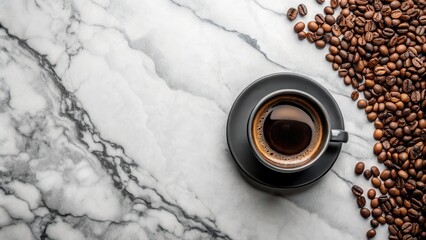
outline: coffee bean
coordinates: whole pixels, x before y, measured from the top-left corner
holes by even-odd
[[[394,223],[394,217],[392,215],[388,214],[385,216],[386,223],[389,225],[390,225]],[[387,214],[389,211],[382,210],[385,211]]]
[[[305,39],[307,37],[307,33],[303,31],[302,31],[298,33],[298,38],[301,40]]]
[[[323,14],[317,14],[316,13],[315,18],[316,23],[321,24],[323,24],[325,22],[325,18]]]
[[[367,115],[367,119],[371,122],[372,122],[377,119],[377,113],[373,112],[372,112]]]
[[[417,218],[419,213],[415,209],[411,208],[410,208],[407,213],[407,214],[409,217],[414,219]]]
[[[368,230],[366,234],[367,238],[369,238],[369,239],[374,237],[376,235],[376,231],[373,229],[369,229],[371,230]]]
[[[414,240],[413,236],[409,234],[405,234],[407,235],[403,235],[402,240]]]
[[[306,36],[308,41],[311,43],[314,43],[317,37],[316,38],[315,34],[311,32],[307,32],[307,36]]]
[[[331,15],[326,15],[325,18],[325,22],[330,25],[334,24],[335,22],[335,18]]]
[[[394,196],[399,196],[400,194],[400,192],[398,188],[392,187],[394,188],[390,188],[389,191],[388,191],[391,196],[396,197]]]
[[[379,66],[374,69],[374,73],[377,75],[384,75],[386,72],[386,68],[382,66]]]
[[[341,31],[340,26],[336,25],[332,25],[331,28],[331,32],[332,32],[334,36],[339,37],[340,37],[341,33],[342,35]]]
[[[371,169],[371,173],[372,171],[373,176],[378,177],[380,175],[380,171],[376,166],[372,166]]]
[[[379,180],[377,177],[373,177],[371,180],[372,185],[377,188],[379,188],[381,184],[380,178]]]
[[[380,223],[376,220],[378,219],[372,219],[370,222],[371,227],[376,228],[378,227]]]
[[[398,172],[398,176],[402,178],[403,179],[407,179],[409,177],[408,173],[404,170],[399,170]]]
[[[308,26],[307,24],[309,30],[313,32],[317,31],[317,30],[319,27],[317,23],[313,21],[308,22]]]
[[[367,168],[364,172],[364,177],[368,180],[371,178],[372,174],[370,170],[368,169]]]
[[[412,224],[411,222],[407,222],[405,223],[401,226],[401,228],[402,232],[406,233],[410,233],[412,229]]]
[[[378,208],[374,208],[372,211],[372,216],[375,218],[377,218],[381,216],[383,212],[382,209]]]
[[[358,108],[362,108],[361,109],[366,107],[367,105],[367,101],[363,99],[361,101],[360,99],[357,103]]]
[[[370,215],[370,210],[366,208],[361,208],[360,211],[360,215],[364,218],[368,218]]]
[[[340,5],[340,0],[330,0],[330,6],[335,9]]]
[[[374,146],[373,150],[376,155],[378,155],[383,149],[383,145],[379,142],[377,142]]]
[[[361,196],[358,196],[356,201],[359,208],[361,208],[365,206],[366,202],[366,201],[365,197]]]
[[[370,199],[374,199],[376,195],[376,191],[373,189],[369,189],[367,193],[368,198]]]
[[[305,16],[307,13],[308,12],[306,6],[303,4],[299,4],[298,6],[298,10],[301,16]]]
[[[324,3],[325,0],[316,0],[318,4],[319,3],[320,4]]]
[[[395,235],[397,234],[399,229],[398,228],[396,225],[390,225],[388,228],[388,230],[391,235]]]
[[[324,8],[324,13],[326,14],[333,15],[334,13],[334,9],[332,7],[328,6]]]
[[[353,91],[351,95],[352,100],[356,101],[359,97],[359,92],[357,91]]]
[[[363,170],[364,172],[365,164],[362,162],[358,162],[355,166],[354,172],[356,172],[354,173],[358,175],[362,174]]]
[[[306,25],[302,22],[299,22],[295,24],[294,29],[295,32],[298,33],[304,30],[305,26]]]
[[[320,49],[324,48],[326,44],[325,41],[321,40],[319,40],[315,42],[316,47],[319,49]]]
[[[357,185],[354,185],[352,188],[352,193],[356,196],[361,196],[363,193],[363,189]]]
[[[287,17],[291,22],[292,20],[293,22],[294,18],[295,20],[298,14],[298,10],[294,8],[289,8],[287,12]]]

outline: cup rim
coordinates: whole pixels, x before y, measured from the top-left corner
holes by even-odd
[[[330,142],[331,136],[331,129],[329,117],[327,112],[324,106],[315,98],[311,95],[303,91],[295,89],[281,89],[270,93],[262,98],[254,107],[251,112],[248,120],[247,127],[247,135],[249,143],[251,150],[258,160],[260,162],[267,167],[273,170],[284,173],[292,173],[301,171],[306,169],[313,165],[324,153],[327,149]],[[306,164],[298,167],[290,168],[285,168],[279,167],[269,162],[262,157],[258,152],[255,147],[253,139],[253,135],[251,130],[253,125],[253,121],[254,117],[257,112],[264,104],[266,102],[272,98],[281,95],[288,94],[292,94],[292,93],[306,98],[311,101],[319,107],[321,112],[324,116],[327,129],[326,133],[326,137],[323,141],[323,144],[320,151],[319,150],[315,158]]]

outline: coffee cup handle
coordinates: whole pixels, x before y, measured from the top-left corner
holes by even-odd
[[[345,142],[345,144],[348,140],[348,132],[347,132],[343,130],[333,129],[331,130],[331,134],[330,141],[333,142]]]

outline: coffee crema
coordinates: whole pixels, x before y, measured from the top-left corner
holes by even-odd
[[[298,95],[287,94],[274,97],[270,99],[259,108],[254,117],[251,129],[255,147],[265,160],[275,166],[283,168],[290,168],[299,167],[307,164],[316,157],[321,148],[324,134],[322,118],[314,107],[315,105],[308,100]]]

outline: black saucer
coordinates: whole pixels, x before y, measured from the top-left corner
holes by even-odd
[[[342,115],[338,106],[331,94],[323,87],[310,78],[300,75],[292,73],[279,73],[263,77],[254,82],[245,89],[242,92],[235,101],[229,113],[227,125],[227,139],[229,149],[243,176],[251,183],[263,189],[278,192],[286,192],[286,190],[297,189],[308,185],[316,181],[329,171],[339,155],[342,143],[331,143],[323,155],[309,168],[300,172],[294,173],[282,173],[271,170],[258,161],[251,151],[247,137],[247,123],[250,114],[256,103],[269,93],[282,89],[295,89],[307,92],[321,102],[327,111],[330,119],[331,129],[340,129],[344,130],[344,124]]]

